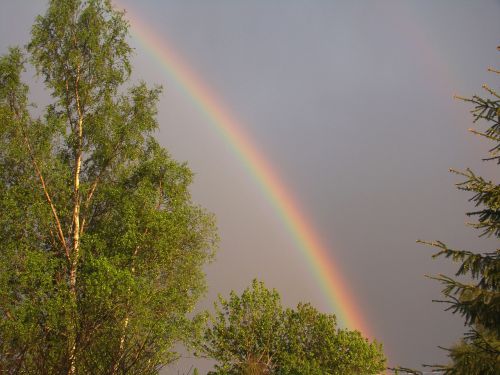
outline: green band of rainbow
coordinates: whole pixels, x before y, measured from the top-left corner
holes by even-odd
[[[360,330],[364,335],[371,336],[352,294],[326,249],[291,195],[262,153],[255,147],[250,138],[244,131],[244,127],[235,120],[214,93],[205,86],[203,82],[175,52],[164,36],[159,36],[135,15],[127,12],[127,16],[132,26],[132,34],[141,45],[154,57],[169,76],[195,105],[222,137],[240,159],[261,189],[292,237],[297,247],[306,259],[314,276],[336,315],[340,324],[348,328]]]

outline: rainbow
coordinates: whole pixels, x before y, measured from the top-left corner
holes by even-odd
[[[297,248],[307,261],[322,291],[335,313],[340,324],[351,329],[357,329],[367,336],[372,336],[349,288],[326,248],[302,211],[290,192],[281,181],[277,172],[272,168],[271,164],[253,143],[249,135],[245,133],[245,127],[235,119],[214,92],[208,88],[183,59],[177,54],[172,46],[163,35],[159,36],[135,14],[128,12],[127,17],[131,24],[131,32],[136,39],[158,62],[168,75],[206,118],[239,158],[253,177],[293,238]]]

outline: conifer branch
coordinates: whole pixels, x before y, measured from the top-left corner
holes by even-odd
[[[500,74],[500,70],[490,67],[488,67],[487,70],[488,72],[492,72],[498,74]]]
[[[493,89],[488,86],[487,84],[483,84],[482,87],[492,95],[500,99],[500,95]]]

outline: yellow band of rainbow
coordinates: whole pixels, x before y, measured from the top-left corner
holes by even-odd
[[[174,80],[178,86],[206,118],[217,132],[223,137],[251,174],[278,215],[289,233],[293,238],[297,248],[308,262],[312,272],[341,326],[361,331],[366,336],[371,336],[359,309],[356,305],[353,294],[349,289],[348,284],[343,278],[340,271],[331,257],[330,253],[322,243],[289,191],[280,180],[277,172],[271,168],[270,163],[254,145],[250,137],[245,133],[244,128],[230,113],[216,96],[193,71],[189,66],[175,51],[164,36],[159,36],[133,13],[127,12],[127,18],[131,23],[132,34],[136,39],[157,61],[168,76]]]

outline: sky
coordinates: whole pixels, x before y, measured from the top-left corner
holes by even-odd
[[[317,233],[342,277],[359,312],[373,336],[383,343],[390,364],[418,368],[423,363],[446,362],[445,353],[436,346],[450,346],[464,331],[462,320],[443,310],[444,306],[431,301],[440,298],[440,285],[424,276],[455,271],[455,267],[446,260],[432,260],[433,249],[417,244],[416,239],[441,240],[457,248],[487,250],[496,245],[492,240],[478,239],[475,231],[467,226],[465,212],[472,209],[467,193],[457,191],[453,185],[461,180],[447,169],[470,167],[494,180],[493,168],[479,160],[487,155],[488,145],[467,131],[472,125],[467,105],[453,99],[453,94],[470,95],[481,92],[482,83],[498,84],[486,68],[499,65],[500,1],[394,1],[261,0],[251,1],[209,0],[120,0],[119,6],[148,26],[159,42],[167,42],[232,115],[294,199],[310,227]],[[256,277],[280,292],[285,306],[294,306],[300,301],[309,301],[322,312],[335,313],[315,274],[261,186],[232,148],[145,44],[132,35],[130,42],[135,49],[133,80],[161,84],[164,89],[159,108],[159,140],[177,160],[186,161],[194,172],[193,200],[216,215],[221,239],[217,260],[206,268],[209,290],[199,308],[209,308],[219,292],[227,296],[230,290],[242,291]],[[0,53],[6,53],[7,46],[27,43],[34,17],[44,12],[46,0],[0,0]],[[166,375],[187,372],[194,360],[188,358],[165,370]],[[32,93],[33,101],[47,101],[38,81]],[[32,71],[28,71],[27,80],[34,80]],[[195,362],[202,370],[206,364]]]

